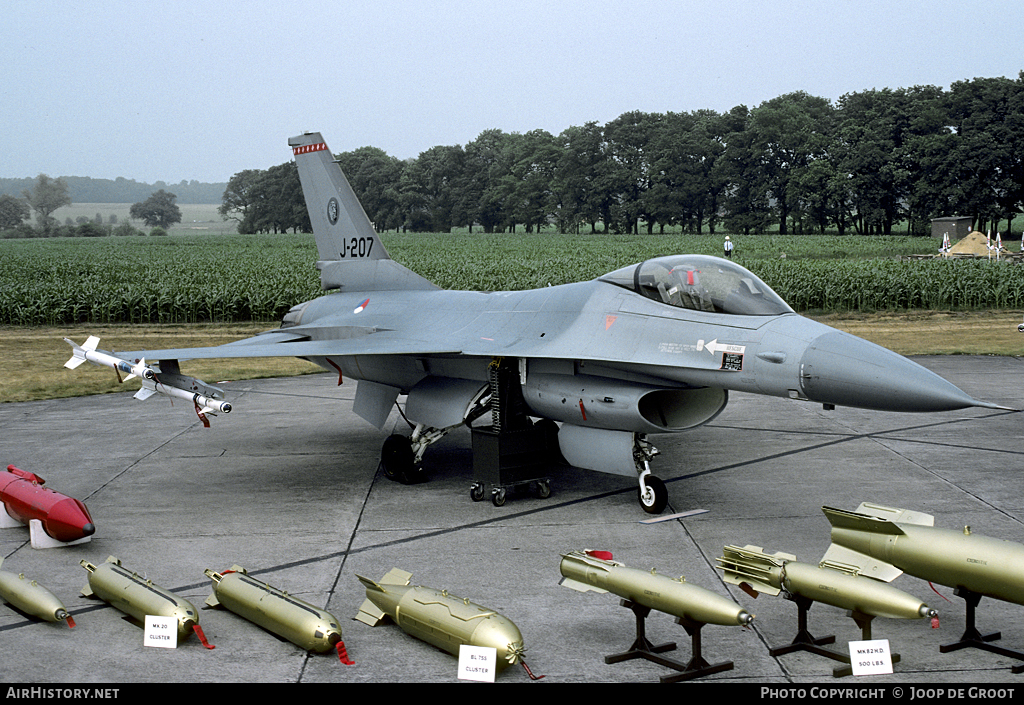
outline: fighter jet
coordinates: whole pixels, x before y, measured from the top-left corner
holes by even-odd
[[[307,133],[290,139],[317,245],[323,296],[294,306],[284,317],[279,329],[218,347],[136,351],[124,355],[177,369],[179,359],[299,356],[357,384],[353,411],[381,430],[400,395],[406,398],[402,413],[414,428],[410,437],[395,433],[384,442],[380,463],[388,477],[411,483],[418,479],[425,450],[451,430],[471,423],[490,410],[495,429],[543,429],[567,463],[580,468],[636,478],[640,505],[650,514],[661,513],[669,500],[664,482],[651,473],[650,462],[657,452],[647,435],[685,431],[710,422],[724,410],[731,390],[821,403],[890,411],[929,412],[975,407],[1005,408],[976,400],[931,371],[887,349],[800,316],[762,280],[735,262],[711,256],[683,255],[659,257],[618,269],[596,279],[526,291],[446,291],[392,260],[320,133]]]

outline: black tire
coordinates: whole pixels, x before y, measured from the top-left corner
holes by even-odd
[[[507,494],[505,488],[499,488],[492,493],[492,504],[496,507],[500,507],[504,505],[507,498]]]
[[[637,492],[639,502],[644,511],[650,514],[659,514],[663,512],[667,505],[668,501],[668,496],[667,489],[663,481],[656,477],[650,475],[645,478],[645,483],[649,491],[647,497],[642,495],[639,486]]]
[[[471,487],[470,494],[471,499],[475,502],[483,501],[485,494],[485,487],[483,483],[476,483]]]
[[[389,479],[405,484],[409,484],[414,481],[416,470],[414,466],[414,456],[411,445],[410,439],[398,434],[393,434],[387,438],[382,446],[380,464],[385,476]]]

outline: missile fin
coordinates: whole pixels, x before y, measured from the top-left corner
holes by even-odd
[[[774,554],[766,554],[760,546],[748,545],[742,548],[735,546],[725,546],[722,557],[717,559],[725,582],[741,587],[746,592],[744,585],[758,592],[775,596],[781,593],[781,585],[773,584],[771,572],[772,568],[780,568],[787,561],[797,559],[794,555],[781,552]]]
[[[821,567],[861,576],[868,577],[884,582],[891,582],[904,573],[902,570],[894,566],[864,554],[833,543],[826,552],[819,563]]]
[[[135,399],[141,400],[145,400],[157,393],[155,389],[151,389],[146,387],[143,387],[138,390],[134,396]]]
[[[834,529],[845,529],[878,534],[901,535],[905,533],[900,527],[889,520],[880,516],[823,506],[822,510]]]
[[[874,504],[872,503],[864,502],[857,508],[856,512],[867,515],[885,519],[895,523],[901,523],[914,524],[928,526],[934,526],[934,517],[926,513]]]
[[[559,581],[559,585],[581,592],[586,592],[607,593],[608,591],[583,582],[564,577]]]
[[[904,510],[863,503],[858,509],[867,509],[869,512],[854,512],[823,506],[822,510],[833,528],[833,538],[836,531],[853,532],[897,536],[904,535],[905,531],[886,517],[903,514]],[[840,545],[833,541],[821,560],[819,564],[834,569],[869,577],[885,582],[890,582],[904,573],[901,569],[860,552]],[[924,521],[929,515],[911,512],[918,521]]]
[[[381,578],[380,583],[382,584],[405,585],[410,585],[412,574],[406,571],[397,568],[393,568]]]
[[[63,340],[71,346],[73,350],[73,355],[63,366],[69,369],[74,369],[76,368],[86,361],[85,354],[85,350],[73,341],[65,337]]]

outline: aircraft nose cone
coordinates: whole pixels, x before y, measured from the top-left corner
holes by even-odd
[[[959,388],[922,366],[896,353],[857,337],[840,331],[833,330],[821,334],[810,342],[801,359],[799,374],[802,391],[807,398],[817,402],[877,410],[912,412],[944,411],[987,405],[973,399]]]

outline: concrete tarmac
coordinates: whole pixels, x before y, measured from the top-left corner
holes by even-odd
[[[965,604],[948,588],[903,575],[891,584],[939,609],[941,627],[933,630],[927,620],[874,619],[872,634],[902,656],[892,674],[833,679],[831,659],[799,652],[772,658],[768,648],[790,643],[797,631],[797,606],[782,597],[752,597],[723,582],[715,562],[726,544],[753,544],[816,564],[831,542],[822,504],[852,510],[864,501],[933,513],[936,525],[1024,543],[1024,427],[1020,413],[978,409],[932,414],[899,414],[864,411],[734,393],[726,410],[711,423],[684,433],[649,437],[662,453],[652,465],[670,489],[669,514],[701,509],[706,513],[645,525],[632,479],[554,466],[550,471],[552,494],[546,499],[515,492],[503,507],[469,498],[473,475],[469,430],[455,432],[426,452],[430,481],[416,486],[391,483],[377,469],[383,434],[352,413],[355,384],[324,375],[222,384],[235,409],[204,428],[189,405],[158,397],[142,403],[125,394],[0,405],[0,461],[36,473],[53,489],[85,501],[98,528],[89,542],[50,549],[32,549],[27,528],[0,529],[1,570],[26,574],[63,600],[78,626],[33,621],[0,604],[0,683],[14,684],[458,682],[456,658],[408,635],[391,623],[372,628],[353,620],[366,594],[355,574],[377,579],[394,566],[413,573],[413,583],[444,589],[502,613],[520,628],[527,648],[526,661],[541,683],[654,682],[676,671],[641,659],[606,665],[604,656],[625,651],[636,638],[635,616],[613,594],[581,593],[558,586],[560,554],[576,549],[605,549],[630,568],[651,569],[728,596],[756,615],[752,628],[708,626],[701,631],[703,658],[712,663],[732,661],[733,669],[699,679],[703,682],[835,687],[926,683],[933,687],[991,684],[1024,685],[1024,676],[1010,673],[1016,659],[973,649],[940,654],[939,645],[957,640],[965,628]],[[206,650],[194,636],[172,650],[143,647],[143,631],[108,605],[79,596],[88,579],[80,560],[98,564],[110,557],[202,608],[212,587],[202,571],[241,565],[258,578],[337,615],[352,665],[343,665],[334,653],[310,654],[225,610],[201,609],[200,624],[215,650]],[[977,398],[1019,408],[1022,359],[959,356],[916,359]],[[1024,651],[1024,606],[984,598],[977,610],[978,629],[1001,632],[1000,646]],[[816,637],[834,635],[839,653],[862,632],[840,608],[817,604],[809,612],[809,629]],[[646,635],[654,644],[673,640],[678,647],[665,655],[684,664],[691,658],[691,639],[670,615],[654,612],[646,621]],[[497,682],[529,682],[526,672],[517,665],[498,674]],[[394,412],[384,431],[409,432],[403,419]]]

